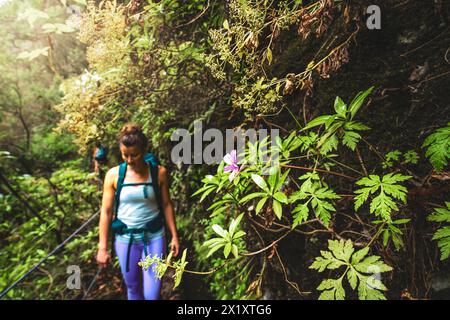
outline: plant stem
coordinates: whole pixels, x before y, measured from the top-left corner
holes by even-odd
[[[375,235],[374,236],[367,245],[366,247],[370,247],[371,244],[376,240],[383,229],[386,223],[387,222],[383,222],[379,229],[377,231]]]
[[[339,176],[352,180],[357,180],[358,178],[353,177],[343,174],[336,172],[330,171],[323,169],[311,168],[299,166],[289,165],[283,165],[283,164],[280,166],[284,167],[302,170],[311,171],[315,171],[327,173]]]

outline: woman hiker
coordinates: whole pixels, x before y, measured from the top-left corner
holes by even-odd
[[[148,140],[138,125],[134,124],[126,124],[122,129],[119,136],[119,145],[124,163],[109,170],[105,175],[102,203],[99,226],[99,246],[97,256],[97,263],[104,268],[111,261],[111,256],[108,250],[108,235],[110,228],[115,233],[114,248],[117,255],[126,286],[129,300],[156,300],[160,297],[161,280],[157,278],[151,267],[144,271],[137,263],[147,255],[163,257],[166,253],[166,246],[165,223],[171,236],[170,249],[176,258],[179,251],[179,244],[176,227],[174,212],[169,193],[167,169],[157,164],[152,154],[147,154]],[[115,210],[115,218],[112,217]],[[152,181],[157,181],[156,185]]]

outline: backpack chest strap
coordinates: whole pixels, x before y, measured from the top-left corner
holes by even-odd
[[[126,183],[122,184],[122,187],[127,186],[138,186],[140,185],[151,186],[153,185],[152,182],[144,182],[140,183]]]

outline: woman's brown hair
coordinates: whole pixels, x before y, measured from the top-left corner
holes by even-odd
[[[132,123],[126,123],[122,128],[119,135],[119,143],[120,143],[127,147],[136,146],[143,152],[147,151],[148,140],[141,128],[138,124]]]

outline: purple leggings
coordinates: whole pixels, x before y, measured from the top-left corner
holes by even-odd
[[[128,300],[157,300],[160,296],[161,282],[153,271],[153,265],[145,271],[138,265],[138,262],[145,257],[143,244],[132,244],[130,249],[129,268],[129,272],[126,272],[126,263],[128,247],[128,243],[115,240],[115,248],[116,252],[127,289]],[[161,256],[161,254],[165,255],[165,236],[156,239],[147,241],[147,253],[152,256],[156,255]]]

